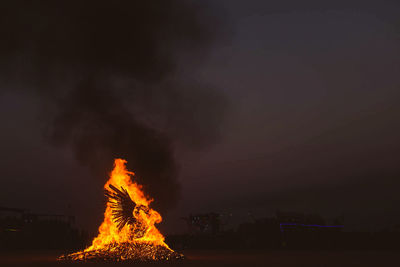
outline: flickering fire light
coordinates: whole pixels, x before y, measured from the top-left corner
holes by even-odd
[[[183,259],[183,255],[176,252],[169,248],[165,241],[164,237],[155,226],[156,223],[160,223],[162,219],[161,215],[156,211],[150,208],[149,206],[153,199],[147,198],[142,190],[142,186],[132,181],[134,173],[127,170],[125,165],[126,161],[122,159],[115,159],[114,167],[109,179],[104,186],[108,200],[103,221],[99,228],[99,235],[92,241],[92,245],[82,251],[66,255],[62,255],[58,260],[85,261],[121,261],[125,260],[138,261],[168,260],[179,259]]]

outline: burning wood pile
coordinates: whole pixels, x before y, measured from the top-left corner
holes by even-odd
[[[131,181],[131,177],[135,173],[127,171],[125,165],[126,161],[121,159],[116,159],[114,169],[111,174],[110,178],[105,185],[105,194],[108,199],[103,223],[99,226],[99,234],[93,241],[91,246],[82,251],[66,255],[62,255],[58,260],[69,261],[123,261],[127,260],[134,261],[179,260],[184,258],[184,256],[170,249],[164,241],[164,237],[155,226],[156,223],[160,223],[162,219],[161,215],[156,211],[148,207],[153,199],[147,199],[141,189],[141,186]]]
[[[59,260],[68,261],[88,261],[92,262],[103,261],[142,261],[177,260],[185,258],[183,255],[173,251],[166,247],[160,245],[156,246],[150,243],[130,243],[126,242],[121,244],[116,243],[112,243],[100,249],[77,252],[59,257]]]

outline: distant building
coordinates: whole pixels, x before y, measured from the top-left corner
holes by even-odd
[[[6,207],[0,207],[0,249],[40,248],[65,248],[81,246],[84,241],[86,234],[77,230],[74,223],[75,219],[74,216],[68,216],[60,214],[44,214],[32,213],[25,209],[12,208]]]
[[[275,214],[278,221],[281,232],[294,231],[303,231],[328,230],[326,229],[333,230],[341,230],[344,226],[340,224],[327,225],[324,219],[318,214],[309,214],[290,212],[281,212],[279,211]]]
[[[206,213],[202,214],[197,214],[193,215],[191,214],[187,217],[181,218],[185,220],[188,227],[190,235],[191,234],[216,234],[220,232],[221,228],[221,226],[220,215],[216,213]]]

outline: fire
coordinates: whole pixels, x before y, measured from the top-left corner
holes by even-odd
[[[104,220],[100,227],[98,236],[93,240],[92,245],[84,250],[87,251],[104,248],[107,245],[111,243],[136,242],[144,242],[168,247],[164,241],[164,237],[155,226],[156,223],[160,223],[162,219],[161,215],[156,211],[152,209],[149,210],[148,214],[142,211],[139,212],[139,220],[144,222],[147,230],[142,238],[132,239],[132,231],[134,226],[126,225],[119,231],[115,222],[113,221],[111,203],[108,201],[104,215]],[[107,191],[110,185],[116,185],[126,189],[135,204],[147,207],[154,200],[146,198],[142,190],[142,186],[132,181],[130,176],[134,176],[134,173],[127,170],[125,165],[127,161],[122,159],[115,159],[113,172],[112,171],[109,179],[104,186]]]
[[[128,161],[121,159],[115,159],[113,172],[112,170],[109,180],[105,183],[104,188],[109,199],[107,203],[103,221],[99,228],[99,234],[94,239],[91,246],[82,251],[67,255],[60,256],[59,260],[128,260],[158,260],[180,259],[184,256],[175,252],[164,242],[165,238],[154,225],[162,221],[161,215],[156,211],[148,207],[153,200],[147,198],[142,190],[142,186],[138,184],[131,179],[135,174],[127,170],[125,165]],[[116,215],[118,206],[123,211],[125,216],[128,216],[130,223],[125,223],[119,224],[118,219]],[[127,205],[132,210],[126,209]],[[129,210],[128,215],[126,215],[126,210]]]

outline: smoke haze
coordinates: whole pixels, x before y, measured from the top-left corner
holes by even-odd
[[[177,71],[180,55],[190,56],[195,65],[205,54],[209,46],[216,38],[216,21],[205,19],[207,12],[200,6],[195,6],[186,1],[58,1],[41,1],[40,5],[31,1],[5,1],[1,3],[0,28],[2,39],[7,41],[0,44],[2,86],[26,91],[41,98],[47,114],[44,118],[47,122],[45,136],[50,143],[62,147],[71,148],[78,162],[89,167],[94,175],[106,179],[106,172],[111,170],[113,158],[120,157],[128,159],[128,168],[136,173],[140,183],[145,186],[145,191],[156,199],[155,204],[162,211],[174,205],[179,195],[178,168],[174,158],[174,146],[177,144],[193,148],[203,147],[219,139],[219,125],[222,120],[226,104],[223,96],[208,87],[192,81],[184,80]]]

